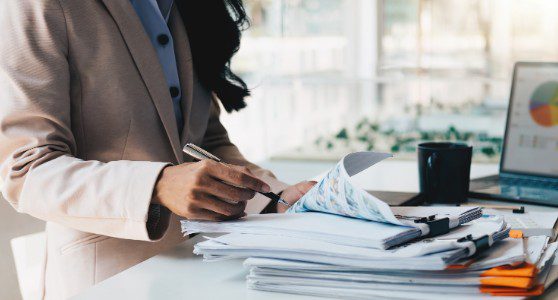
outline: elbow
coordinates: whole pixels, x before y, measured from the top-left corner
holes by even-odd
[[[0,187],[3,198],[19,213],[27,213],[21,204],[21,196],[23,192],[27,176],[33,169],[44,163],[65,154],[62,152],[49,150],[48,147],[37,147],[26,151],[16,152],[11,155],[4,157],[0,170],[1,177],[0,182]]]
[[[24,213],[21,209],[19,205],[19,196],[21,191],[16,189],[14,189],[14,186],[10,184],[6,184],[4,180],[0,183],[1,184],[1,188],[2,196],[18,213]]]

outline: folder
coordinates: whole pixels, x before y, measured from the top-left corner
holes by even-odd
[[[393,208],[400,215],[414,216],[417,222],[405,220],[409,225],[398,225],[390,223],[374,222],[367,220],[315,212],[279,214],[250,215],[237,220],[218,222],[181,220],[183,234],[202,233],[245,233],[278,235],[313,240],[326,241],[336,244],[381,249],[387,249],[410,241],[420,237],[430,237],[447,233],[452,229],[471,219],[477,212],[468,208],[452,207],[430,207],[426,209],[417,207],[418,208]],[[441,216],[440,220],[435,218]]]
[[[533,278],[537,275],[539,271],[535,265],[528,263],[523,263],[522,265],[516,266],[509,265],[499,266],[485,271],[479,276],[484,277],[528,277]]]
[[[545,286],[548,286],[554,282],[547,282],[547,278],[554,261],[556,251],[558,247],[558,243],[555,242],[550,244],[543,250],[539,260],[536,265],[528,262],[516,266],[506,265],[497,267],[486,271],[481,274],[481,283],[480,292],[496,296],[535,296],[540,295],[545,291]],[[530,239],[537,238],[541,239],[546,236],[541,236],[537,237],[530,237]],[[530,249],[537,247],[536,242]]]
[[[259,232],[239,232],[213,238],[195,245],[194,253],[203,255],[206,260],[218,260],[235,258],[262,257],[302,261],[352,267],[359,266],[365,266],[370,269],[396,269],[400,268],[426,270],[444,270],[449,264],[474,254],[483,249],[475,247],[474,242],[469,240],[461,241],[462,236],[475,238],[480,237],[490,237],[487,247],[505,238],[509,229],[502,220],[498,222],[474,222],[459,229],[459,233],[451,233],[438,237],[415,242],[388,250],[367,248],[358,246],[341,245],[332,241],[312,239],[302,236],[296,237],[276,231],[272,234]],[[524,261],[523,244],[519,242],[518,247],[521,260]]]
[[[499,287],[481,287],[480,292],[484,294],[488,294],[494,296],[507,296],[511,297],[515,296],[519,297],[536,296],[542,295],[544,291],[544,285],[538,285],[534,287],[529,289],[516,288],[510,287],[505,288]]]
[[[404,226],[398,226],[390,224],[375,222],[359,219],[342,217],[334,215],[321,213],[297,213],[295,214],[276,214],[250,215],[239,220],[220,222],[188,221],[182,221],[182,229],[185,234],[189,234],[202,232],[207,233],[234,233],[275,235],[317,241],[326,241],[334,244],[379,249],[386,249],[394,245],[403,243],[420,237],[421,229]]]
[[[531,289],[535,283],[535,279],[531,277],[487,277],[482,279],[481,277],[480,282],[482,286],[481,289],[486,286],[493,287],[508,287],[524,289]]]

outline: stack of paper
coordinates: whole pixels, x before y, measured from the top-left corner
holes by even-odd
[[[208,261],[241,258],[247,258],[246,265],[249,269],[248,286],[253,289],[311,295],[361,299],[373,297],[392,298],[419,298],[416,293],[431,299],[433,293],[467,297],[486,293],[504,295],[536,293],[540,288],[549,265],[553,260],[556,244],[548,245],[548,237],[538,237],[507,239],[511,231],[504,218],[493,216],[481,219],[482,211],[477,207],[390,207],[384,202],[368,193],[353,183],[351,177],[389,156],[381,153],[363,152],[347,155],[323,179],[284,214],[251,215],[239,220],[216,223],[210,222],[181,221],[184,234],[201,233],[227,233],[222,236],[210,238],[196,245],[194,251]]]
[[[182,221],[183,231],[188,234],[203,232],[247,233],[259,233],[276,234],[328,241],[340,244],[384,249],[407,242],[421,236],[431,236],[446,232],[472,220],[480,218],[482,214],[480,207],[390,207],[384,202],[352,183],[351,177],[392,155],[370,152],[359,152],[347,155],[317,184],[293,206],[289,210],[289,216],[251,216],[241,220],[221,223]],[[322,212],[327,214],[308,213],[306,212]],[[439,221],[434,227],[432,221]]]
[[[276,236],[281,236],[328,242],[343,245],[383,249],[398,245],[428,234],[429,228],[426,223],[416,223],[412,226],[375,222],[361,219],[342,217],[330,214],[309,212],[307,213],[252,215],[239,220],[224,222],[183,221],[183,231],[189,234],[202,232],[260,234],[266,234]],[[468,208],[455,207],[451,209],[435,207],[425,210],[420,207],[401,207],[401,209],[393,208],[400,215],[406,215],[413,216],[430,214],[435,215],[446,215],[449,210],[453,212],[452,218],[458,220],[460,216],[472,211]]]
[[[482,219],[462,226],[452,232],[433,238],[425,239],[385,250],[365,245],[376,245],[376,231],[378,223],[316,213],[297,214],[301,221],[306,216],[310,223],[294,223],[292,215],[273,215],[251,216],[240,222],[208,223],[197,223],[197,228],[204,232],[235,232],[215,238],[211,238],[195,246],[195,253],[204,255],[205,260],[245,257],[267,257],[350,266],[360,266],[364,264],[383,269],[399,269],[401,265],[407,268],[442,270],[448,265],[475,253],[474,242],[467,240],[458,241],[464,237],[470,236],[472,240],[488,235],[494,240],[501,240],[507,236],[509,230],[502,219],[486,221]],[[227,225],[251,224],[252,219],[260,221],[270,218],[275,227],[232,226],[227,229]],[[314,223],[323,225],[321,233],[314,228],[304,232],[316,220],[328,220],[323,223]],[[388,230],[396,230],[401,227],[389,226]],[[517,258],[522,261],[524,256],[522,251]],[[347,221],[350,226],[329,226],[335,224],[345,225]],[[377,232],[383,239],[384,230]],[[216,225],[211,228],[198,225]],[[262,228],[274,228],[267,232]],[[304,227],[292,227],[293,224]],[[289,232],[288,228],[293,228],[293,232]],[[344,230],[348,235],[343,236]],[[351,231],[358,228],[360,231]],[[332,232],[328,235],[330,228]],[[256,222],[261,224],[266,222]]]
[[[207,222],[197,222],[187,221],[182,224],[188,234],[202,232],[257,234],[288,237],[313,241],[326,241],[341,245],[364,247],[370,248],[385,249],[394,244],[398,244],[402,241],[408,241],[421,236],[421,230],[417,228],[406,227],[351,218],[345,218],[333,215],[320,213],[306,213],[302,214],[279,214],[251,215],[239,220],[219,223]]]
[[[383,246],[386,240],[392,240],[413,234],[418,237],[417,229],[331,215],[320,213],[305,213],[303,214],[282,214],[252,215],[242,220],[218,223],[206,222],[190,222],[184,223],[187,233],[204,232],[231,232],[229,234],[200,243],[195,246],[196,253],[201,254],[208,260],[244,257],[268,257],[352,266],[368,265],[373,266],[383,266],[388,269],[401,267],[440,270],[459,259],[472,255],[475,251],[473,241],[457,241],[470,235],[473,240],[485,236],[491,236],[493,240],[500,240],[506,237],[509,230],[503,219],[491,221],[480,220],[460,227],[450,233],[387,250]]]
[[[552,263],[557,244],[549,244],[546,249],[536,249],[539,244],[528,247],[543,254],[535,264],[527,262],[528,258],[520,258],[523,254],[523,239],[509,239],[495,247],[486,257],[477,259],[473,264],[436,271],[421,270],[417,271],[407,269],[390,270],[362,267],[345,267],[288,260],[260,258],[250,258],[245,261],[245,266],[249,268],[248,285],[252,289],[329,297],[336,297],[362,299],[373,297],[392,298],[407,298],[430,299],[439,295],[451,295],[452,299],[478,297],[482,295],[505,296],[520,296],[539,295],[544,289],[544,284]]]
[[[196,244],[195,253],[203,255],[205,260],[210,261],[238,258],[248,258],[244,264],[249,268],[248,287],[259,290],[312,295],[360,299],[372,297],[388,297],[389,293],[395,292],[405,298],[412,293],[418,293],[422,295],[443,294],[466,298],[476,297],[482,294],[522,296],[542,294],[557,246],[556,242],[549,244],[546,236],[506,239],[497,243],[491,248],[470,258],[464,257],[454,260],[455,254],[460,252],[463,248],[451,248],[456,243],[457,231],[445,235],[386,250],[333,244],[325,241],[308,240],[278,235],[231,233]],[[500,229],[505,224],[478,220],[458,228],[463,233],[476,237],[483,234],[482,228]]]

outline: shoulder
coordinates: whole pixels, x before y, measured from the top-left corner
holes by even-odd
[[[64,17],[61,4],[59,0],[0,0],[0,21],[4,28],[10,29],[10,26],[37,26],[54,25],[59,22],[64,22]]]
[[[67,42],[66,34],[66,23],[64,13],[60,4],[59,0],[0,0],[0,36],[0,40],[5,42],[0,47],[0,53],[15,52],[29,50],[41,52],[49,52],[43,50],[56,48],[65,51]]]
[[[61,10],[60,0],[0,0],[0,7],[3,14],[7,13],[19,15],[24,14],[29,14],[34,15],[39,14],[43,14],[46,12]]]

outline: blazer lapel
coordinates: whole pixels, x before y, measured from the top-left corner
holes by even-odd
[[[183,156],[180,145],[180,140],[171,98],[162,68],[159,63],[157,54],[144,30],[143,26],[132,5],[128,0],[102,0],[115,21],[148,90],[152,100],[157,110],[173,149],[177,162],[183,162]]]
[[[174,6],[170,16],[170,27],[175,43],[175,51],[182,89],[183,93],[182,97],[182,106],[184,118],[183,131],[182,129],[181,143],[182,145],[187,144],[189,132],[189,126],[191,115],[194,92],[194,69],[188,36],[180,14]]]

